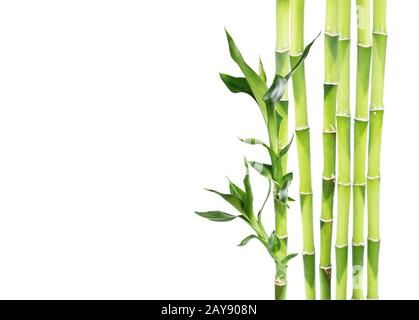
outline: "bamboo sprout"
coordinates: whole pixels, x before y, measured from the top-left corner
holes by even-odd
[[[357,0],[358,29],[358,56],[356,98],[356,111],[354,129],[354,161],[353,192],[354,217],[353,218],[352,262],[353,268],[353,299],[364,299],[363,287],[364,245],[364,215],[365,205],[366,171],[367,137],[369,114],[369,92],[372,40],[370,17],[371,13],[371,9],[370,0]]]
[[[293,74],[293,86],[295,110],[295,126],[299,164],[300,186],[300,199],[302,219],[303,239],[303,254],[305,285],[306,299],[316,299],[315,284],[315,252],[313,228],[313,199],[311,173],[310,138],[308,119],[306,90],[305,71],[304,64]],[[295,65],[302,54],[304,47],[304,0],[290,0],[290,27],[292,36],[290,40],[290,55],[291,65]]]
[[[276,75],[286,76],[289,71],[289,0],[276,0],[276,50],[275,54],[276,60]],[[275,228],[276,234],[281,241],[281,249],[283,257],[287,255],[287,244],[288,240],[287,225],[287,207],[279,204],[275,201],[274,205],[275,211]],[[282,149],[287,146],[288,140],[288,92],[286,90],[278,105],[278,111],[282,116],[282,118],[279,135],[279,148]],[[280,287],[276,281],[275,292],[276,299],[285,299],[286,295],[287,284],[285,280]],[[287,154],[282,159],[282,171],[287,173]],[[278,191],[274,189],[274,195]]]
[[[337,118],[338,158],[338,185],[337,226],[336,251],[336,299],[346,299],[347,283],[348,235],[348,226],[350,205],[351,183],[350,173],[351,147],[351,135],[350,88],[350,49],[351,41],[350,37],[351,15],[351,0],[339,0],[339,21],[338,68],[338,81]]]
[[[332,230],[333,224],[333,209],[335,186],[336,164],[336,104],[338,83],[337,74],[338,30],[338,0],[326,0],[326,16],[325,39],[325,71],[324,94],[324,118],[323,129],[324,161],[322,190],[321,223],[321,241],[320,264],[320,275],[321,299],[326,300],[331,300],[331,271],[332,269],[331,262]]]
[[[370,115],[370,124],[368,170],[368,270],[368,282],[367,299],[378,299],[378,268],[380,243],[379,222],[380,182],[380,166],[383,118],[384,112],[384,83],[386,56],[387,40],[386,12],[387,6],[387,0],[374,0],[373,23],[373,47],[372,70],[372,89]]]

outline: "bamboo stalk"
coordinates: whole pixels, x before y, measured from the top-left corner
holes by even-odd
[[[350,93],[350,56],[351,34],[350,30],[351,24],[351,0],[339,0],[339,21],[338,68],[338,80],[337,125],[338,151],[338,185],[337,226],[336,251],[336,300],[346,299],[347,283],[348,236],[348,226],[350,205],[351,183],[350,175],[351,145],[351,130]]]
[[[356,112],[354,128],[354,152],[353,199],[354,210],[353,225],[353,237],[352,244],[353,252],[352,256],[353,276],[353,299],[364,299],[363,287],[364,245],[364,215],[365,205],[366,171],[367,137],[369,114],[368,110],[369,102],[369,91],[372,41],[370,17],[371,13],[371,7],[370,0],[357,0],[358,29],[358,55],[356,101]]]
[[[295,110],[295,126],[299,164],[300,188],[300,201],[302,218],[303,238],[303,255],[305,282],[306,299],[316,299],[315,284],[315,252],[313,228],[313,200],[311,172],[310,139],[310,134],[308,121],[305,70],[303,63],[293,76],[293,86]],[[304,49],[304,0],[290,0],[290,24],[291,28],[290,55],[291,65],[295,65],[301,56]]]
[[[378,271],[380,240],[379,224],[380,192],[380,176],[382,129],[384,110],[384,86],[386,55],[387,41],[387,27],[386,22],[387,0],[374,0],[373,23],[373,47],[372,70],[372,90],[370,114],[370,124],[368,170],[368,270],[368,282],[367,299],[378,299]]]
[[[276,74],[283,76],[287,75],[289,71],[289,4],[289,0],[276,0],[276,50],[275,54],[276,58]],[[286,206],[280,205],[275,201],[274,205],[275,211],[275,228],[278,238],[281,239],[281,252],[282,256],[287,256],[287,250],[288,235],[287,230],[287,210]],[[281,124],[279,135],[279,146],[282,150],[288,143],[288,92],[285,92],[278,106],[279,112],[283,117]],[[286,299],[287,282],[285,281],[275,281],[275,295],[276,299]],[[287,156],[282,157],[282,171],[287,173]],[[274,194],[276,194],[277,190],[274,190]]]
[[[321,299],[326,300],[331,300],[331,273],[332,269],[331,260],[332,233],[333,221],[333,210],[335,186],[336,164],[336,108],[338,81],[337,66],[338,42],[338,0],[326,0],[325,52],[325,71],[324,94],[324,110],[323,131],[324,161],[322,187],[321,226],[320,278]]]

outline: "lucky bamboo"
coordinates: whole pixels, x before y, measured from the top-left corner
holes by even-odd
[[[331,300],[331,273],[332,269],[331,262],[332,233],[333,221],[333,212],[335,185],[336,165],[336,104],[338,83],[337,72],[338,37],[338,0],[326,0],[326,13],[325,34],[324,38],[325,44],[325,69],[324,92],[323,144],[324,160],[322,187],[321,226],[320,278],[321,299],[327,300]]]
[[[350,100],[350,61],[351,29],[351,0],[339,0],[339,21],[338,30],[339,34],[338,49],[338,88],[337,111],[336,117],[337,121],[338,157],[338,184],[337,189],[338,193],[337,206],[337,224],[336,251],[336,299],[346,299],[347,283],[348,236],[348,226],[350,205],[351,185],[350,171],[351,149],[351,123]]]
[[[315,280],[315,252],[313,228],[313,200],[311,170],[310,141],[310,135],[308,119],[305,71],[304,64],[302,64],[292,77],[295,115],[295,127],[299,164],[300,188],[300,200],[302,221],[303,243],[303,254],[305,285],[306,299],[316,299]],[[295,65],[302,55],[304,47],[304,12],[305,0],[290,0],[290,54],[291,66]]]
[[[364,221],[365,201],[366,179],[366,164],[369,112],[369,90],[372,43],[371,22],[370,23],[371,8],[370,0],[356,0],[358,20],[357,33],[358,43],[357,64],[356,107],[356,111],[354,127],[354,160],[353,191],[353,210],[354,214],[353,221],[352,257],[353,275],[353,299],[364,299],[363,287],[364,245]]]
[[[374,0],[373,21],[373,47],[372,70],[372,86],[370,114],[370,125],[368,163],[368,268],[368,282],[367,299],[378,299],[378,269],[380,242],[379,215],[380,201],[380,166],[382,134],[382,129],[384,110],[384,83],[386,56],[387,40],[386,12],[387,6],[387,0]]]

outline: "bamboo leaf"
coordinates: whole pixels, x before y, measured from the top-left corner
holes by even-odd
[[[267,81],[267,77],[266,73],[261,57],[259,57],[259,75],[263,82],[266,83]]]
[[[296,253],[292,253],[281,259],[281,263],[285,266],[287,266],[289,261],[296,257],[297,256],[299,255]]]
[[[281,157],[285,156],[288,152],[292,144],[294,138],[294,134],[291,138],[290,142],[282,149],[280,151],[280,157]]]
[[[283,178],[284,181],[283,188],[288,188],[291,183],[293,179],[293,173],[291,172],[289,173],[287,173]]]
[[[269,181],[269,186],[268,190],[267,195],[258,213],[258,222],[261,223],[261,216],[264,208],[269,198],[271,191],[272,183],[271,185],[271,180],[267,180]]]
[[[246,63],[241,53],[230,34],[225,30],[228,42],[230,54],[231,58],[235,61],[243,73],[250,87],[264,117],[265,122],[267,118],[266,111],[266,106],[263,97],[267,90],[267,86],[257,73]]]
[[[272,84],[268,90],[267,91],[263,98],[265,102],[274,105],[276,105],[280,100],[284,94],[287,86],[288,81],[289,80],[280,75],[276,75]]]
[[[244,190],[243,190],[238,186],[232,182],[232,181],[227,178],[229,182],[229,189],[231,194],[238,197],[239,198],[243,201],[244,201],[246,195]]]
[[[231,221],[237,218],[237,216],[231,215],[227,213],[220,211],[210,211],[206,212],[194,212],[198,215],[209,220],[216,222],[226,222]]]
[[[204,189],[208,191],[216,194],[223,198],[223,199],[229,203],[241,213],[245,213],[244,204],[242,200],[238,197],[234,195],[221,193],[215,190],[209,189]]]
[[[276,260],[280,259],[279,258],[281,246],[281,242],[277,235],[273,231],[269,239],[267,247],[270,253],[274,258]]]
[[[225,74],[220,73],[220,77],[229,90],[234,93],[245,93],[249,95],[254,99],[256,100],[246,78],[240,77],[242,78],[235,77]]]
[[[258,236],[254,235],[251,235],[242,240],[238,246],[244,246],[248,244],[250,240],[255,239],[256,239],[260,240]]]
[[[295,202],[296,200],[288,196],[288,201],[291,202]]]
[[[309,53],[311,48],[315,42],[319,37],[321,33],[322,32],[320,32],[313,41],[306,46],[301,56],[301,57],[292,69],[285,77],[288,81],[292,76],[294,74],[304,61],[306,57],[307,57]]]
[[[254,145],[261,145],[264,147],[265,147],[269,154],[271,159],[274,163],[275,160],[276,162],[277,156],[272,148],[270,148],[267,144],[260,140],[254,138],[244,139],[239,138],[239,140],[247,144]]]
[[[245,162],[246,173],[243,182],[245,189],[246,196],[244,202],[244,207],[245,213],[249,218],[253,216],[253,194],[250,181],[250,177],[249,173],[248,164],[247,160],[245,158],[244,164]]]
[[[272,166],[268,164],[261,163],[253,161],[248,163],[258,172],[263,176],[269,179],[273,179],[272,168]]]

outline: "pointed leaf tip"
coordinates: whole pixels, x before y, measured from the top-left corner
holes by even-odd
[[[196,214],[211,221],[218,222],[226,222],[231,221],[237,218],[238,217],[221,211],[215,211],[201,212],[195,211],[195,215]]]

